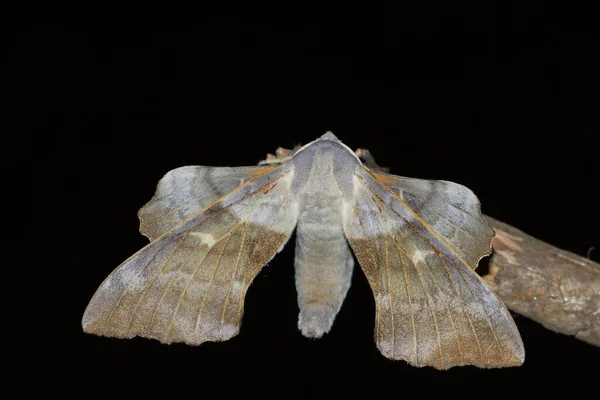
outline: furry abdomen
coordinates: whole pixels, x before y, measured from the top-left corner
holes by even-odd
[[[330,199],[331,203],[327,204],[307,204],[308,212],[301,213],[297,227],[295,258],[295,277],[300,311],[299,315],[298,326],[304,336],[318,338],[329,331],[346,295],[350,285],[354,261],[349,247],[343,233],[338,203],[341,199]]]

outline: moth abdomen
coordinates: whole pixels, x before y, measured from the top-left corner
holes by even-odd
[[[323,227],[313,223],[304,224],[300,221],[297,229],[295,263],[296,286],[298,293],[298,303],[300,310],[298,322],[298,327],[305,337],[318,338],[330,331],[335,318],[341,307],[350,285],[354,261],[349,247],[339,225],[333,223]]]

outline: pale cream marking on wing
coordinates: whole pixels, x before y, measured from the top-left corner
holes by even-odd
[[[416,249],[413,253],[412,257],[410,256],[408,252],[406,252],[407,256],[412,260],[412,262],[416,264],[420,262],[425,262],[425,257],[428,255],[434,253],[431,251],[423,251]]]
[[[212,234],[210,234],[199,232],[192,232],[191,234],[200,238],[201,243],[206,245],[210,248],[214,246],[217,242]]]

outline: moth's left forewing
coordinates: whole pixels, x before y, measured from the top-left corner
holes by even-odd
[[[522,364],[524,355],[522,342],[512,319],[504,306],[473,270],[481,257],[489,253],[492,233],[478,210],[460,213],[462,220],[459,226],[453,216],[454,205],[443,208],[442,204],[456,202],[461,196],[469,200],[464,204],[475,204],[471,192],[451,193],[452,200],[444,199],[448,191],[428,187],[428,181],[413,182],[420,190],[402,185],[402,193],[395,192],[369,171],[359,169],[354,178],[353,199],[346,199],[343,214],[344,232],[374,292],[377,307],[375,340],[380,351],[388,358],[405,360],[416,366],[431,366],[441,369],[470,364],[482,367],[499,367]],[[483,233],[484,239],[467,239]],[[447,224],[455,224],[453,229],[446,229]]]
[[[88,305],[82,320],[84,331],[98,335],[126,338],[141,336],[158,340],[164,343],[183,342],[194,345],[209,341],[227,340],[238,333],[241,323],[245,295],[249,286],[262,267],[283,247],[294,229],[298,215],[298,207],[291,187],[292,167],[283,165],[250,181],[189,217],[157,238],[116,268],[100,286]]]

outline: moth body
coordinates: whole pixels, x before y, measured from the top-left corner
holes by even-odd
[[[295,276],[300,312],[298,322],[298,327],[304,336],[318,338],[329,331],[349,289],[354,265],[354,260],[343,231],[342,216],[343,198],[344,194],[341,188],[351,180],[353,169],[360,165],[353,155],[340,145],[330,141],[319,141],[305,150],[290,161],[297,170],[308,169],[307,174],[298,174],[307,178],[298,183],[300,189],[298,193],[299,215],[296,229]],[[338,185],[339,180],[343,185]]]

